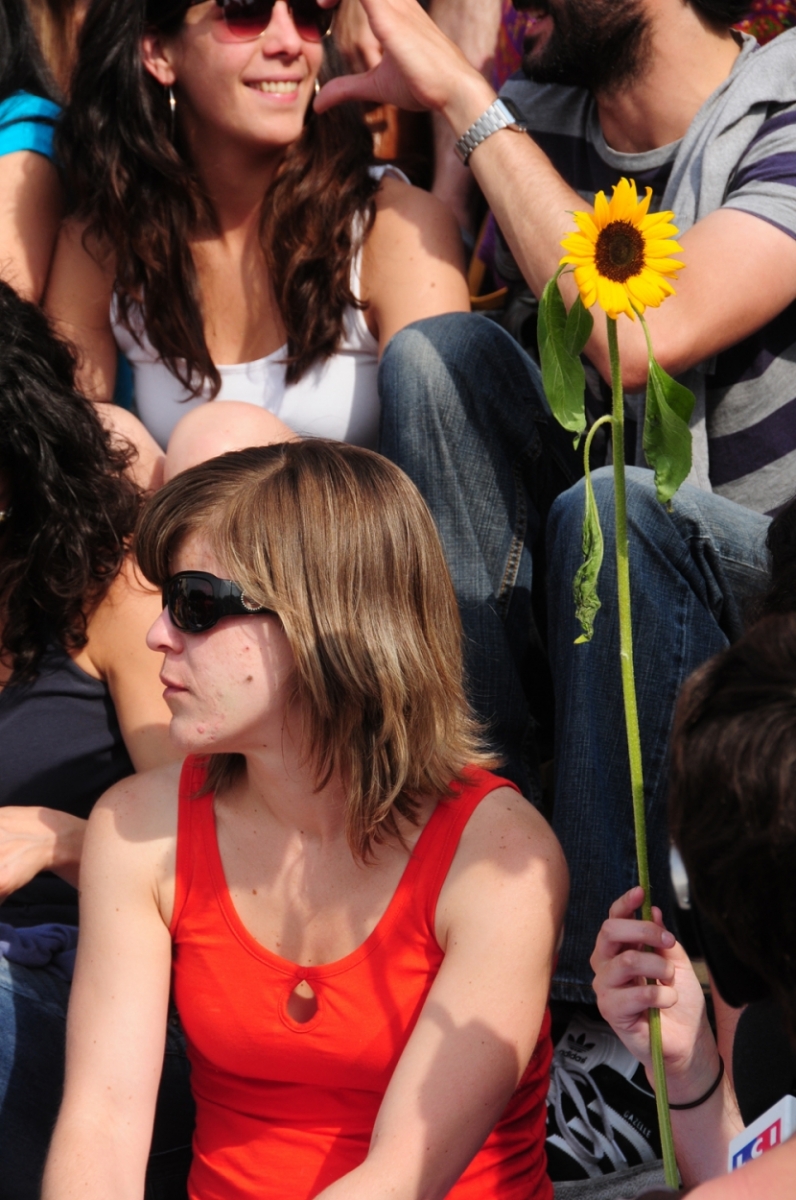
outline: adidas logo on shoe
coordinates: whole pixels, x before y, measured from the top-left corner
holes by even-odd
[[[568,1058],[580,1063],[586,1062],[587,1060],[583,1053],[591,1050],[595,1048],[595,1043],[587,1042],[584,1032],[576,1037],[571,1035],[567,1035],[568,1048],[562,1048],[559,1043],[558,1050],[563,1057]]]
[[[594,1179],[616,1172],[643,1169],[644,1164],[655,1164],[661,1153],[654,1094],[648,1086],[643,1067],[634,1059],[607,1025],[578,1014],[570,1023],[555,1049],[548,1098],[547,1152],[549,1173],[554,1182]]]

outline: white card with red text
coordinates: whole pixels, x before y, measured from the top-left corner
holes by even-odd
[[[766,1152],[785,1142],[796,1130],[796,1097],[787,1095],[754,1121],[731,1141],[728,1156],[728,1172],[736,1170]]]

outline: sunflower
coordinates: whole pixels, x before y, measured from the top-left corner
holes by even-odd
[[[671,223],[673,212],[647,214],[653,190],[647,187],[645,198],[639,202],[635,182],[623,178],[614,186],[612,199],[608,203],[604,191],[596,194],[593,213],[573,212],[579,231],[569,235],[560,243],[568,252],[560,263],[573,265],[575,278],[584,305],[588,308],[596,302],[614,320],[623,312],[634,320],[636,312],[643,313],[647,306],[656,307],[675,290],[670,281],[685,264],[670,257],[682,249],[674,239],[679,230]]]

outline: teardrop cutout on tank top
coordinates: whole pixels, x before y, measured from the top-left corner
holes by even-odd
[[[306,1024],[316,1015],[318,1008],[318,998],[306,979],[301,979],[288,997],[286,1008],[288,1014],[292,1020],[299,1024]]]

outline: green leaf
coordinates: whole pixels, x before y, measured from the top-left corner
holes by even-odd
[[[578,435],[582,434],[586,427],[585,402],[585,372],[578,353],[571,350],[582,335],[583,324],[582,317],[577,314],[570,328],[564,303],[558,285],[559,270],[545,287],[540,302],[538,322],[538,337],[543,385],[553,415],[564,428]]]
[[[584,306],[580,295],[578,295],[567,316],[565,328],[565,345],[568,353],[574,356],[580,356],[584,349],[592,333],[594,322],[592,315]]]
[[[666,373],[650,354],[643,445],[646,458],[655,471],[655,482],[658,500],[667,504],[689,474],[691,467],[691,433],[688,424],[695,402],[693,393]]]
[[[585,505],[582,541],[584,560],[576,574],[573,583],[573,591],[576,608],[576,617],[584,632],[576,640],[576,645],[590,641],[593,635],[594,620],[601,605],[597,592],[597,582],[603,559],[604,551],[603,537],[591,479],[591,473],[587,466],[585,481]]]

